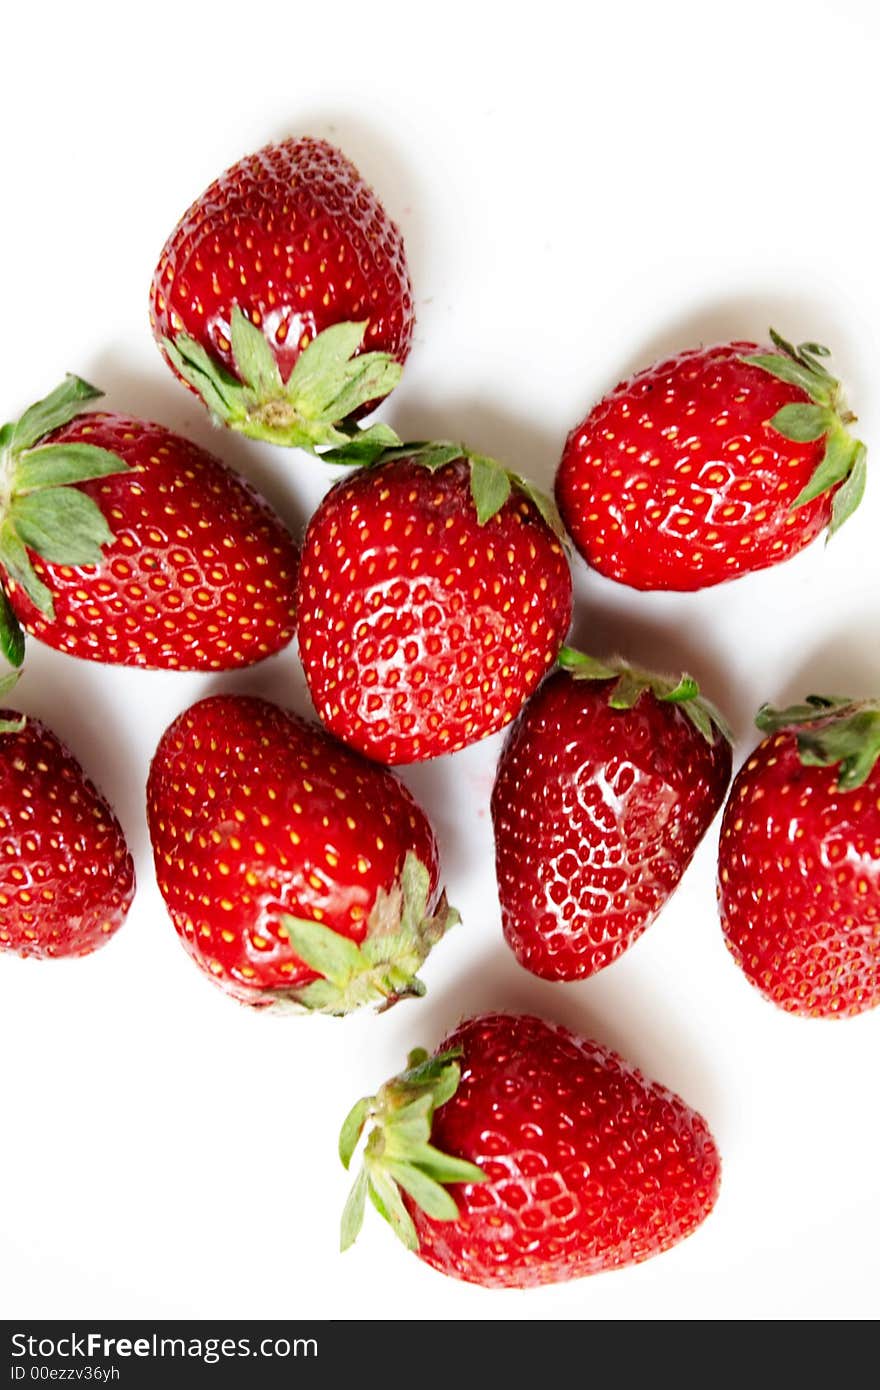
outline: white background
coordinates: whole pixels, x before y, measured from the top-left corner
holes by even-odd
[[[0,1313],[9,1317],[90,1316],[562,1318],[875,1316],[880,1258],[879,1014],[837,1024],[793,1020],[766,1003],[743,980],[724,950],[714,904],[715,826],[669,910],[625,959],[583,986],[546,986],[519,969],[500,936],[487,805],[500,738],[403,776],[435,820],[451,894],[465,918],[423,971],[430,995],[379,1018],[276,1020],[235,1006],[201,978],[180,948],[153,882],[142,805],[148,760],[164,727],[187,703],[216,688],[256,692],[308,709],[295,651],[223,680],[108,670],[31,646],[18,700],[68,741],[117,807],[137,858],[140,889],[127,925],[99,955],[73,964],[0,959]],[[253,479],[298,531],[330,479],[315,462],[217,432],[159,359],[147,322],[151,270],[175,219],[220,170],[270,139],[307,132],[335,139],[359,165],[403,228],[416,290],[419,329],[405,379],[385,413],[403,435],[460,437],[549,484],[567,428],[615,381],[665,351],[776,328],[831,344],[867,441],[880,459],[877,125],[878,8],[868,2],[543,4],[176,4],[7,7],[0,103],[4,190],[1,235],[3,410],[11,417],[73,369],[106,388],[111,407],[155,417],[209,445]],[[397,1069],[412,1044],[433,1045],[464,1014],[495,1007],[537,1010],[611,1043],[707,1114],[725,1159],[722,1196],[711,1220],[682,1247],[642,1267],[530,1293],[488,1293],[441,1277],[404,1252],[376,1217],[347,1256],[337,1255],[337,1220],[348,1186],[334,1146],[348,1104]],[[577,568],[575,638],[592,651],[693,671],[732,717],[745,756],[757,703],[826,690],[857,695],[880,687],[877,619],[877,478],[860,513],[826,551],[820,543],[788,565],[696,596],[636,595]]]

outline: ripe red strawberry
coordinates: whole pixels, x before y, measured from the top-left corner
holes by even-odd
[[[342,1129],[339,1148],[346,1168],[368,1119],[373,1125],[364,1149],[364,1162],[343,1214],[342,1249],[350,1245],[359,1231],[367,1194],[409,1248],[441,1273],[488,1287],[527,1287],[566,1280],[642,1261],[664,1251],[693,1232],[715,1206],[720,1180],[720,1159],[706,1122],[668,1089],[650,1081],[611,1050],[536,1018],[493,1013],[461,1023],[430,1058],[421,1048],[409,1054],[408,1070],[353,1107]]]
[[[41,721],[5,710],[0,711],[0,938],[0,949],[38,958],[87,955],[103,945],[124,922],[136,890],[134,868],[122,830],[111,809],[72,754]]]
[[[572,598],[570,575],[549,500],[491,460],[470,454],[459,445],[436,444],[387,452],[380,463],[359,470],[333,487],[311,519],[304,545],[298,595],[300,649],[308,685],[319,716],[332,732],[374,759],[390,764],[418,761],[458,749],[500,729],[514,717],[556,657],[570,621]]]
[[[831,535],[857,507],[865,486],[865,449],[845,428],[855,418],[845,409],[840,386],[821,363],[828,350],[816,344],[791,345],[771,331],[773,348],[742,342],[684,352],[635,375],[606,396],[569,435],[557,476],[556,496],[564,521],[581,555],[600,573],[638,589],[696,590],[775,564],[799,552],[827,526]]]
[[[751,983],[780,1008],[808,1017],[840,1017],[860,1013],[880,1003],[880,699],[858,702],[810,695],[806,704],[779,711],[763,706],[756,723],[767,735],[735,778],[722,823],[719,857],[719,907],[727,946]]]
[[[251,665],[286,646],[294,635],[294,598],[298,552],[282,521],[242,478],[200,447],[159,425],[109,412],[79,414],[83,404],[101,394],[79,378],[70,377],[54,392],[0,432],[0,585],[0,647],[14,664],[21,664],[24,647],[22,627],[58,651],[113,664],[180,670],[222,670]]]
[[[414,322],[412,292],[401,235],[367,184],[340,151],[323,141],[303,137],[269,145],[230,168],[195,201],[167,240],[153,278],[150,309],[154,333],[174,371],[201,396],[218,421],[254,437],[310,449],[319,444],[341,444],[354,432],[351,420],[394,388],[409,350]],[[378,427],[386,444],[396,436]]]
[[[498,881],[504,934],[522,966],[547,979],[572,980],[588,977],[618,958],[646,929],[670,897],[723,801],[731,777],[731,750],[725,723],[688,675],[672,681],[616,663],[601,663],[564,647],[559,659],[563,669],[551,676],[530,700],[508,738],[499,763],[492,799]]]
[[[398,779],[330,739],[321,729],[268,702],[245,696],[216,696],[198,702],[177,718],[161,739],[150,770],[147,793],[149,825],[159,886],[177,931],[193,960],[230,994],[251,1005],[293,1005],[338,1014],[372,1001],[386,1005],[425,991],[416,974],[432,947],[458,917],[438,892],[438,849],[428,820]]]

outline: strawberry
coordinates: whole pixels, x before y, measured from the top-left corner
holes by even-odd
[[[282,521],[242,478],[200,447],[159,425],[109,412],[80,414],[83,404],[102,394],[83,380],[71,376],[54,392],[0,432],[0,584],[0,647],[15,666],[24,658],[24,628],[50,646],[70,654],[112,664],[180,670],[222,670],[251,665],[289,644],[294,634],[294,590],[299,554]]]
[[[496,867],[505,937],[522,965],[546,979],[573,980],[590,976],[619,957],[646,929],[670,897],[723,801],[731,777],[731,752],[726,725],[689,675],[670,680],[614,662],[603,663],[563,647],[560,666],[530,700],[508,738],[499,763],[491,804],[496,846]]]
[[[225,991],[247,1004],[287,1006],[340,1014],[372,1001],[387,1006],[403,996],[425,993],[416,973],[433,946],[458,917],[437,891],[438,861],[435,838],[427,818],[394,775],[367,762],[310,723],[264,700],[242,696],[215,696],[200,701],[178,717],[162,737],[151,766],[147,792],[149,825],[159,886],[182,942],[194,961]]]
[[[822,364],[828,350],[811,342],[795,348],[771,330],[772,348],[741,341],[682,353],[631,377],[606,396],[569,435],[556,479],[556,496],[564,521],[581,555],[600,573],[637,589],[697,590],[778,563],[803,549],[827,526],[832,535],[857,507],[865,487],[865,448],[846,428],[856,418],[846,410],[839,383]]]
[[[298,595],[301,655],[310,692],[320,718],[332,732],[372,758],[390,764],[419,761],[459,749],[494,732],[512,720],[554,660],[569,625],[572,601],[571,579],[549,499],[492,460],[467,452],[462,446],[438,443],[386,451],[377,462],[343,479],[326,495],[310,522],[304,544]]]
[[[734,780],[722,823],[719,856],[719,906],[726,944],[751,983],[782,1009],[808,1017],[840,1017],[860,1013],[880,1003],[880,700],[853,701],[811,695],[805,704],[778,711],[763,705],[756,722],[766,736]]]
[[[87,777],[77,760],[50,730],[38,720],[5,709],[0,712],[0,944],[0,949],[38,958],[87,955],[106,943],[124,922],[135,893],[135,872],[122,830],[109,805]],[[0,693],[7,692],[10,682],[5,678]]]
[[[349,1247],[359,1231],[367,1194],[409,1249],[438,1271],[486,1287],[528,1287],[566,1280],[642,1261],[664,1251],[693,1232],[711,1211],[718,1194],[721,1162],[706,1122],[668,1089],[651,1082],[615,1052],[539,1019],[498,1013],[470,1019],[454,1030],[431,1058],[422,1048],[410,1053],[406,1071],[354,1106],[343,1127],[338,1150],[347,1168],[366,1123],[372,1122],[362,1165],[343,1214],[342,1249]]]
[[[408,353],[414,325],[412,293],[401,236],[370,188],[340,151],[323,141],[303,137],[271,144],[231,167],[194,202],[167,240],[154,275],[151,294],[151,319],[155,336],[175,373],[201,396],[218,422],[256,438],[312,449],[321,444],[341,445],[356,431],[352,421],[394,388]],[[387,427],[376,426],[371,436],[387,443],[397,439]]]

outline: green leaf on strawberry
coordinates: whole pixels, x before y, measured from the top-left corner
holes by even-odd
[[[745,362],[760,367],[772,375],[806,392],[817,402],[824,405],[830,404],[830,392],[825,390],[817,381],[815,374],[807,364],[779,354],[751,354],[742,358]]]
[[[864,495],[867,480],[866,447],[857,440],[855,453],[849,473],[843,479],[834,495],[831,522],[828,529],[829,538],[834,535],[849,517],[853,514],[860,504]]]
[[[75,566],[100,564],[104,548],[113,540],[113,533],[97,504],[73,485],[80,482],[127,471],[124,461],[108,450],[84,443],[54,445],[39,442],[75,418],[86,404],[100,397],[101,392],[84,380],[70,374],[53,392],[27,409],[18,420],[0,429],[0,561],[7,583],[17,584],[45,617],[54,618],[52,594],[36,573],[29,551],[50,563]],[[24,655],[24,634],[4,592],[0,606],[0,649],[13,665],[20,665]]]
[[[346,1118],[339,1135],[338,1148],[340,1159],[344,1167],[348,1169],[369,1115],[372,1097],[362,1097],[354,1105]]]
[[[448,1102],[457,1091],[461,1074],[458,1060],[461,1049],[451,1048],[430,1058],[422,1048],[410,1053],[406,1070],[383,1086],[375,1096],[360,1099],[346,1118],[340,1136],[338,1152],[347,1170],[366,1124],[373,1122],[363,1152],[363,1165],[358,1173],[343,1212],[339,1247],[344,1251],[352,1245],[361,1228],[367,1196],[409,1250],[419,1247],[415,1227],[401,1196],[401,1189],[427,1215],[438,1221],[455,1221],[459,1214],[457,1204],[445,1184],[486,1182],[486,1175],[477,1165],[441,1152],[430,1143],[433,1118],[437,1109]]]
[[[385,1007],[403,998],[420,996],[426,991],[417,974],[434,945],[459,919],[457,911],[449,906],[444,894],[434,914],[428,912],[430,881],[426,867],[411,852],[406,855],[400,880],[388,894],[380,890],[367,924],[367,933],[361,946],[316,921],[284,915],[280,923],[297,956],[320,978],[297,989],[274,991],[275,1002],[340,1016],[366,1004],[375,1003]]]
[[[518,490],[532,502],[547,525],[563,542],[567,550],[569,544],[569,540],[564,524],[554,497],[536,486],[530,480],[518,475],[515,480]]]
[[[72,487],[48,488],[14,497],[10,506],[9,517],[21,540],[33,551],[51,563],[74,565],[97,565],[101,562],[103,547],[113,541],[113,535],[100,509],[93,499]]]
[[[340,1233],[340,1248],[344,1251],[354,1243],[362,1227],[365,1211],[365,1205],[369,1187],[369,1181],[366,1168],[361,1168],[351,1189],[343,1211]]]
[[[629,665],[618,659],[603,662],[564,645],[559,652],[558,665],[576,680],[616,681],[607,700],[612,709],[632,709],[645,692],[650,691],[657,700],[678,705],[709,744],[713,746],[719,733],[729,742],[733,742],[733,732],[717,706],[700,692],[699,685],[693,677],[685,673],[676,678],[648,671]]]
[[[528,479],[508,469],[496,459],[476,453],[463,444],[442,440],[399,443],[379,452],[370,461],[371,467],[406,459],[433,472],[462,458],[469,464],[471,496],[480,526],[484,525],[500,512],[514,489],[532,502],[547,525],[567,545],[567,537],[554,500]],[[322,457],[332,462],[351,463],[358,461],[345,449],[331,451]]]
[[[380,401],[396,387],[403,369],[388,352],[360,352],[367,328],[367,321],[338,323],[318,334],[300,355],[286,383],[282,380],[277,360],[267,337],[236,305],[231,312],[230,336],[235,375],[186,333],[163,338],[162,346],[179,375],[200,395],[219,423],[253,438],[317,453],[320,448],[353,449],[353,456],[344,461],[364,461],[357,457],[362,431],[349,418],[372,402]],[[397,436],[385,426],[384,443],[398,443]]]
[[[771,426],[787,438],[797,442],[809,442],[819,438],[830,430],[835,420],[834,412],[820,405],[794,403],[782,407],[770,420]]]
[[[431,441],[402,442],[384,452],[377,462],[382,464],[404,460],[410,460],[433,472],[459,459],[469,457],[467,449],[463,444],[443,440]]]
[[[271,398],[281,394],[283,387],[277,361],[265,336],[236,306],[232,314],[231,327],[232,353],[241,379],[254,394],[256,398]]]
[[[479,524],[483,525],[497,513],[508,499],[511,489],[511,481],[507,472],[492,459],[481,455],[470,455],[471,490]]]
[[[757,727],[766,734],[789,730],[795,734],[800,760],[805,766],[840,767],[837,784],[841,791],[856,790],[866,782],[880,756],[880,699],[853,701],[846,698],[810,695],[805,704],[778,710],[767,704],[761,707],[756,718]]]
[[[324,461],[349,466],[376,466],[396,461],[409,460],[433,472],[461,458],[469,462],[471,491],[479,525],[484,525],[500,511],[514,489],[531,501],[547,525],[568,546],[567,534],[554,499],[529,480],[508,469],[494,458],[471,451],[464,444],[443,440],[402,442],[388,426],[378,425],[353,437],[349,443],[328,450],[321,455]]]
[[[214,361],[199,343],[185,335],[180,335],[175,339],[166,338],[162,340],[162,346],[169,360],[181,378],[186,382],[202,397],[212,416],[219,422],[231,425],[234,420],[244,415],[242,385],[221,363]]]
[[[834,428],[828,432],[827,443],[824,457],[807,485],[798,495],[792,504],[793,509],[802,506],[849,478],[854,466],[854,451],[864,448],[841,428]]]
[[[341,991],[366,967],[360,948],[354,942],[315,921],[299,919],[286,914],[282,920],[282,926],[297,955],[317,974],[323,977],[322,984],[329,984]]]
[[[25,651],[25,641],[24,632],[18,619],[11,607],[4,591],[0,587],[0,651],[14,668],[19,668],[23,663]]]
[[[399,382],[402,372],[400,364],[387,353],[375,352],[358,355],[367,327],[365,322],[342,323],[327,329],[309,344],[298,360],[287,383],[286,393],[289,400],[297,404],[306,418],[330,425],[344,420],[369,402],[384,398]]]
[[[39,440],[68,422],[81,412],[85,404],[102,396],[102,392],[81,378],[69,373],[64,380],[53,392],[27,409],[12,428],[11,447],[16,452],[31,449]]]
[[[43,615],[54,617],[54,604],[50,590],[45,586],[35,573],[26,548],[9,517],[0,524],[0,564],[6,572],[6,578],[19,585]]]
[[[32,448],[18,456],[14,478],[16,495],[91,480],[126,471],[126,466],[118,455],[97,446],[81,443],[49,444]]]
[[[383,423],[376,423],[354,435],[346,444],[328,450],[321,454],[322,461],[348,466],[369,467],[382,458],[389,449],[397,448],[402,442],[391,427]]]
[[[785,438],[806,444],[825,437],[825,451],[810,480],[790,505],[794,511],[826,493],[834,491],[831,520],[828,527],[829,539],[857,509],[864,493],[866,477],[866,450],[864,444],[852,436],[847,427],[856,419],[846,407],[840,382],[829,372],[820,359],[830,357],[829,349],[819,344],[810,342],[794,346],[772,329],[770,335],[777,352],[746,355],[741,359],[804,391],[811,400],[784,405],[769,421],[770,426]]]

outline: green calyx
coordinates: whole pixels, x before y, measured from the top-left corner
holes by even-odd
[[[283,383],[273,348],[264,333],[235,305],[231,314],[230,335],[234,374],[185,333],[162,339],[163,350],[178,373],[202,398],[216,421],[251,437],[279,445],[304,449],[328,462],[346,466],[369,467],[405,458],[433,470],[462,458],[470,463],[472,496],[481,526],[498,513],[514,488],[527,497],[559,537],[565,541],[565,530],[553,499],[493,459],[448,441],[404,443],[392,428],[383,422],[361,429],[353,417],[362,406],[385,398],[399,382],[403,368],[388,352],[361,353],[367,322],[337,324],[321,332],[301,353],[287,381]]]
[[[369,1004],[377,1004],[382,1011],[405,997],[420,997],[426,991],[417,974],[435,944],[460,919],[443,894],[435,912],[428,913],[430,882],[427,868],[411,851],[406,857],[399,880],[389,892],[380,891],[367,923],[366,936],[360,946],[318,922],[284,915],[280,923],[298,957],[320,978],[299,988],[272,991],[275,1007],[343,1015]]]
[[[656,699],[679,706],[708,744],[714,746],[719,734],[729,742],[733,742],[733,731],[714,703],[701,694],[696,680],[687,673],[675,678],[645,671],[616,659],[603,662],[564,645],[558,656],[558,665],[576,680],[616,681],[607,699],[610,708],[622,710],[633,708],[644,693],[649,690]]]
[[[361,1229],[367,1197],[409,1250],[418,1249],[417,1231],[401,1194],[406,1193],[431,1219],[454,1222],[459,1214],[456,1202],[447,1189],[448,1184],[485,1182],[487,1176],[474,1164],[442,1153],[430,1143],[434,1112],[453,1097],[460,1084],[460,1049],[454,1048],[431,1057],[423,1048],[410,1052],[406,1070],[381,1087],[377,1095],[360,1099],[348,1114],[339,1136],[339,1156],[347,1171],[368,1121],[371,1125],[363,1152],[363,1162],[343,1210],[340,1245],[343,1251],[352,1245]]]
[[[0,734],[21,732],[26,723],[26,719],[23,715],[12,719],[0,718]],[[4,698],[13,689],[19,678],[20,673],[17,669],[0,678],[0,699]]]
[[[808,442],[825,438],[825,451],[810,480],[790,505],[795,510],[833,489],[832,514],[828,529],[829,539],[856,510],[863,497],[866,481],[866,447],[847,428],[857,419],[846,407],[840,382],[830,374],[823,362],[830,354],[828,348],[816,343],[805,343],[795,347],[772,329],[769,335],[778,352],[743,356],[741,360],[803,390],[810,398],[809,402],[789,404],[781,408],[770,420],[771,427],[786,438],[798,442]]]
[[[471,451],[464,444],[442,440],[399,443],[395,446],[374,446],[361,444],[359,457],[353,457],[350,449],[331,450],[323,456],[329,462],[373,467],[392,462],[405,460],[434,471],[459,460],[464,460],[469,464],[470,489],[479,525],[483,526],[501,510],[513,491],[517,491],[535,506],[544,521],[563,543],[568,544],[564,526],[553,498],[493,458]]]
[[[70,374],[57,389],[24,412],[18,421],[0,428],[0,565],[5,573],[4,585],[17,584],[46,618],[54,619],[53,596],[34,570],[29,551],[50,563],[75,566],[99,565],[104,549],[114,538],[98,505],[74,484],[126,471],[128,466],[114,453],[86,443],[41,444],[42,440],[81,413],[85,404],[99,398],[102,393],[82,379]],[[13,666],[20,666],[24,656],[24,634],[4,591],[0,597],[0,649]]]
[[[336,324],[316,336],[299,357],[286,383],[282,380],[276,356],[266,335],[235,305],[231,314],[230,336],[235,375],[185,333],[162,340],[163,350],[178,373],[200,395],[217,422],[253,438],[316,453],[322,447],[357,449],[400,444],[398,437],[388,426],[377,425],[361,431],[350,417],[365,404],[385,398],[397,385],[403,368],[388,352],[359,353],[367,327],[366,322]]]
[[[841,791],[855,790],[865,783],[880,756],[880,698],[854,702],[846,698],[810,695],[804,704],[778,710],[765,703],[756,715],[756,725],[765,735],[786,730],[795,733],[800,760],[805,766],[840,767],[837,784]]]

